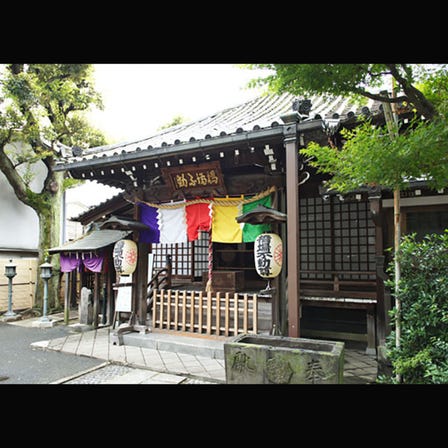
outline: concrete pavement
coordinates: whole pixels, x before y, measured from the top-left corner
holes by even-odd
[[[75,332],[59,338],[42,340],[31,344],[34,349],[47,350],[105,360],[101,365],[70,378],[63,378],[53,383],[62,384],[225,384],[225,367],[223,346],[227,338],[213,338],[195,337],[170,333],[154,332],[142,335],[138,333],[124,333],[124,345],[115,345],[111,340],[112,330],[108,326],[87,331]],[[376,382],[377,364],[375,357],[366,355],[364,348],[345,348],[344,384],[368,384]],[[32,318],[25,321],[17,321],[17,325],[32,325]],[[63,323],[63,316],[57,315],[51,317]]]
[[[133,368],[149,370],[153,373],[164,374],[150,376],[153,384],[158,380],[163,384],[168,383],[181,383],[190,377],[210,383],[225,383],[225,369],[224,360],[201,355],[164,350],[159,347],[155,348],[140,347],[132,345],[115,345],[110,342],[112,330],[108,327],[72,334],[65,337],[49,340],[38,341],[32,344],[34,349],[50,350],[102,359],[109,363],[128,366]],[[141,383],[149,379],[148,375],[141,375],[141,382],[138,375],[133,375],[134,383]],[[118,378],[117,381],[127,382],[126,378]],[[149,338],[157,333],[151,333],[145,336]],[[217,343],[223,345],[223,340]],[[172,340],[171,345],[176,341]]]

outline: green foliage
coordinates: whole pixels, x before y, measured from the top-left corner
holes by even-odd
[[[76,179],[67,177],[65,178],[64,178],[62,187],[64,191],[68,189],[76,187],[85,183],[85,181],[80,179]]]
[[[351,131],[342,129],[341,133],[346,142],[340,150],[329,147],[322,147],[314,142],[309,143],[307,147],[299,152],[311,159],[310,164],[317,168],[319,172],[330,174],[332,178],[327,182],[327,187],[343,193],[355,190],[362,186],[380,186],[392,189],[405,189],[409,184],[409,178],[425,178],[429,185],[435,188],[440,188],[448,185],[448,124],[445,118],[439,117],[428,123],[421,121],[415,123],[411,131],[401,133],[395,138],[391,140],[385,127],[373,127],[368,121]]]
[[[391,90],[391,81],[395,83],[395,90],[398,100],[412,106],[418,114],[430,119],[435,115],[434,106],[416,86],[420,82],[428,83],[447,78],[446,65],[438,64],[373,64],[362,63],[358,64],[248,64],[247,68],[258,69],[265,69],[268,75],[254,79],[248,86],[267,86],[269,90],[278,93],[289,92],[296,95],[342,96],[357,99],[363,97],[385,101],[390,101],[389,96],[381,94],[381,90]]]
[[[0,81],[2,89],[0,95],[0,103],[4,102],[4,107],[0,114],[0,137],[9,135],[13,139],[27,142],[33,146],[43,137],[52,142],[59,141],[67,145],[83,144],[83,146],[94,145],[98,142],[104,143],[104,139],[97,130],[91,128],[81,114],[93,106],[103,108],[100,95],[95,91],[92,80],[93,66],[86,64],[31,64],[27,65],[9,64],[3,72]]]
[[[348,95],[359,94],[363,91],[363,86],[369,85],[372,87],[379,87],[383,81],[380,74],[387,71],[385,64],[249,64],[248,68],[267,69],[271,73],[264,77],[255,79],[251,83],[252,86],[261,85],[267,85],[270,90],[280,93],[287,92],[299,95],[308,94]]]
[[[425,96],[443,115],[448,116],[448,70],[446,66],[442,66],[435,70],[428,70],[421,75],[420,82],[415,85]]]
[[[93,65],[85,64],[7,64],[0,67],[0,169],[4,174],[19,200],[35,210],[39,218],[39,257],[42,261],[46,249],[56,244],[59,238],[60,195],[63,181],[61,173],[55,173],[52,169],[59,155],[59,149],[55,143],[60,142],[68,146],[77,145],[83,147],[102,145],[106,143],[101,133],[89,126],[83,115],[91,106],[102,107],[101,98],[94,88],[92,80]],[[32,164],[41,160],[48,169],[41,193],[34,192],[29,188],[33,177]],[[38,275],[36,283],[39,291],[43,285]],[[41,294],[35,294],[39,301]]]
[[[400,374],[404,383],[411,384],[425,384],[448,383],[448,230],[442,235],[427,235],[421,242],[417,241],[415,234],[404,237],[397,255],[401,268],[401,278],[399,284],[401,307],[401,338],[399,349],[395,345],[395,330],[391,333],[387,341],[388,355],[391,361],[395,374]],[[392,263],[389,270],[393,273],[394,267]],[[394,318],[395,309],[391,313]]]

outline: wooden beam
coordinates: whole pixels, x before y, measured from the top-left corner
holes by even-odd
[[[297,125],[294,123],[286,123],[285,132],[286,169],[287,223],[287,239],[285,243],[287,250],[288,293],[288,333],[289,337],[300,337],[300,272],[299,219],[299,189],[298,185],[299,181],[298,176],[299,167],[298,158]]]

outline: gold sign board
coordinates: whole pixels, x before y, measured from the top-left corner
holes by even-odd
[[[217,161],[196,165],[167,168],[161,168],[162,174],[167,184],[171,186],[173,192],[186,191],[190,193],[200,193],[198,192],[221,194],[226,194],[223,178],[220,165]]]

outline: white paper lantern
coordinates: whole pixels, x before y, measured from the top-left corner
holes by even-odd
[[[282,267],[282,258],[283,254],[282,241],[279,235],[272,233],[261,233],[256,239],[254,243],[254,252],[256,272],[263,278],[273,278],[279,275]]]
[[[116,272],[122,275],[128,275],[132,274],[135,270],[137,263],[137,246],[135,242],[127,239],[123,239],[116,242],[113,251],[113,255],[114,265]]]

